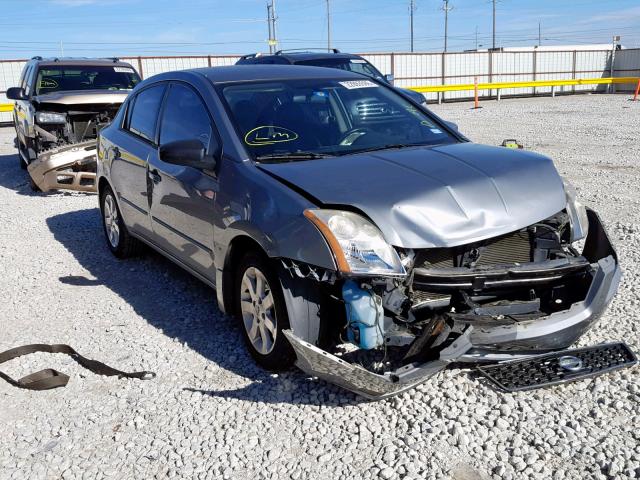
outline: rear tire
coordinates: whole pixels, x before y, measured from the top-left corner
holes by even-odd
[[[128,232],[125,225],[113,192],[109,186],[106,186],[101,193],[100,200],[103,228],[108,246],[113,255],[121,259],[128,258],[140,254],[143,248],[143,244],[137,239],[131,236]]]
[[[243,257],[237,270],[234,285],[236,315],[244,340],[251,355],[260,366],[271,371],[281,371],[289,369],[293,364],[296,357],[293,349],[282,331],[290,328],[286,307],[279,280],[265,256],[254,252],[249,252]]]

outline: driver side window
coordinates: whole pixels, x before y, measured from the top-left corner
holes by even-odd
[[[198,139],[204,146],[208,148],[213,134],[211,121],[206,107],[198,95],[190,88],[181,84],[172,84],[168,94],[162,118],[160,134],[160,146],[174,141]]]

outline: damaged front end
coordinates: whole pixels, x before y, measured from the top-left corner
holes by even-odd
[[[383,398],[413,387],[453,364],[489,362],[518,359],[564,349],[573,343],[596,322],[616,292],[621,275],[616,254],[596,213],[583,208],[584,217],[578,222],[578,215],[569,207],[556,215],[511,233],[469,244],[443,248],[393,249],[400,264],[394,266],[394,257],[375,243],[375,232],[367,232],[370,250],[364,249],[364,255],[387,259],[382,263],[393,266],[393,274],[355,274],[351,263],[351,275],[338,272],[335,276],[289,261],[283,262],[290,276],[319,284],[325,293],[323,331],[314,338],[293,328],[285,332],[297,355],[297,365],[304,371],[369,398]],[[331,221],[315,223],[330,244],[337,241],[344,250],[346,246],[340,239],[340,232],[350,226],[334,223],[329,233],[323,226]],[[579,252],[577,239],[583,239],[584,247]],[[335,254],[339,245],[331,245]]]
[[[58,148],[42,153],[37,159],[28,165],[28,170],[34,184],[43,192],[54,190],[66,189],[87,192],[96,192],[96,140],[90,140],[81,143]]]
[[[33,128],[35,151],[29,151],[28,170],[35,186],[42,191],[65,189],[88,192],[96,192],[96,145],[98,132],[112,121],[126,95],[119,92],[96,93],[43,95],[33,102],[36,109]]]

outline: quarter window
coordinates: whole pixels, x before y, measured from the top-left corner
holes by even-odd
[[[199,96],[189,87],[179,84],[173,84],[170,88],[162,117],[160,140],[161,145],[175,141],[199,139],[205,147],[209,146],[212,132],[211,121],[206,108]]]
[[[165,89],[165,85],[157,85],[146,89],[137,94],[133,105],[128,128],[131,132],[149,141],[155,141],[155,133],[158,114],[164,93]]]

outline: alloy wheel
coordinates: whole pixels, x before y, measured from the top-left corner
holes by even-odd
[[[117,248],[120,240],[120,232],[118,211],[113,196],[109,193],[105,195],[103,210],[105,229],[109,242],[113,248]]]
[[[241,311],[244,326],[250,341],[256,351],[263,355],[269,354],[274,349],[277,332],[277,322],[275,310],[273,293],[265,276],[260,270],[254,267],[249,267],[244,273],[241,283],[240,301]]]

